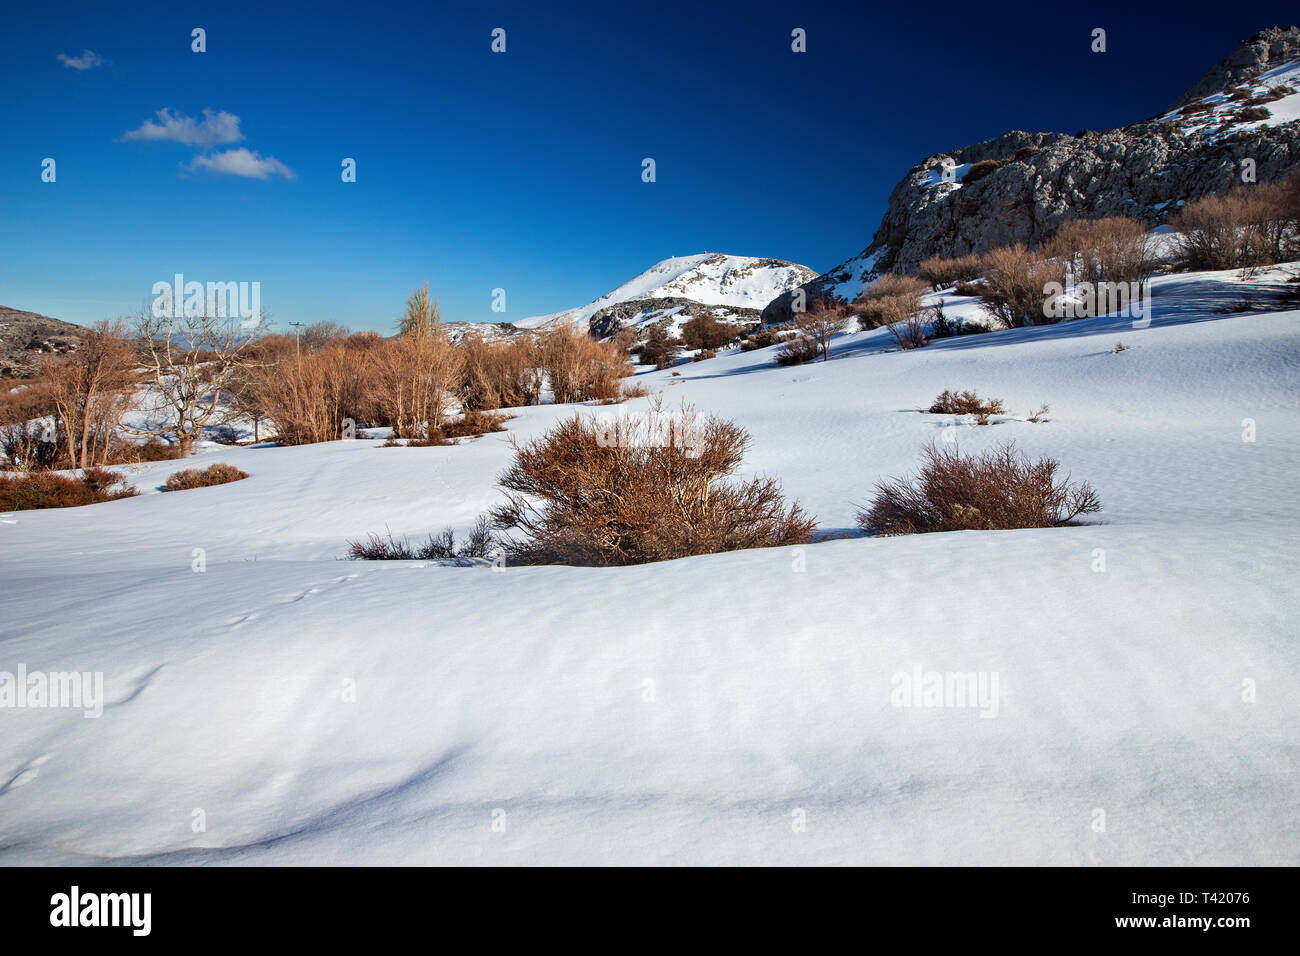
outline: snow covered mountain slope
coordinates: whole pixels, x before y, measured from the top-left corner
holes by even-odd
[[[520,328],[541,328],[556,322],[570,322],[608,336],[622,327],[640,325],[673,316],[681,321],[701,311],[733,319],[756,319],[760,311],[778,295],[816,277],[814,270],[781,260],[734,256],[716,253],[704,253],[663,260],[618,288],[583,307],[521,320],[514,324]],[[700,306],[716,307],[702,310]]]
[[[492,479],[510,460],[509,438],[536,436],[573,406],[520,408],[505,432],[453,447],[385,448],[372,439],[298,447],[203,448],[197,464],[226,460],[251,474],[235,484],[160,495],[154,491],[177,462],[126,469],[143,495],[92,507],[5,515],[0,526],[0,672],[102,671],[106,704],[96,720],[75,709],[0,708],[0,863],[207,863],[1298,864],[1300,680],[1300,501],[1293,491],[1300,446],[1300,311],[1220,314],[1247,293],[1262,305],[1278,272],[1245,284],[1229,273],[1158,277],[1149,329],[1112,316],[939,341],[917,352],[889,351],[885,330],[840,335],[831,362],[779,369],[768,348],[637,376],[650,389],[740,422],[754,437],[744,471],[771,473],[831,531],[847,529],[876,481],[912,470],[922,444],[950,433],[969,452],[1009,439],[1095,484],[1105,508],[1092,524],[1072,528],[830,540],[797,549],[739,552],[623,569],[438,567],[424,562],[341,562],[347,540],[377,530],[417,536],[449,525],[462,529],[500,497]],[[916,670],[998,676],[995,708],[898,706],[893,691]],[[988,427],[921,412],[946,387],[1003,399],[1011,413]],[[1043,402],[1049,422],[1024,421]]]

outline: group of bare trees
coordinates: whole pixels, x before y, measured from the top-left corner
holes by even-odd
[[[46,355],[41,374],[23,385],[21,402],[9,402],[0,412],[0,438],[9,466],[25,470],[57,466],[80,469],[138,459],[144,447],[121,438],[122,433],[140,436],[174,435],[175,456],[188,456],[202,428],[223,408],[223,397],[239,370],[254,334],[237,318],[206,315],[157,315],[145,309],[132,321],[101,321],[88,330],[78,348],[62,355]]]

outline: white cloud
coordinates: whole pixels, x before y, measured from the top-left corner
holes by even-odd
[[[242,148],[223,151],[209,156],[195,156],[188,168],[193,171],[206,170],[217,173],[228,174],[263,180],[279,174],[287,179],[296,179],[295,175],[285,164],[273,157],[263,157],[257,152]]]
[[[233,114],[204,109],[202,120],[172,112],[165,108],[157,111],[158,123],[147,119],[137,129],[126,132],[120,137],[120,141],[141,141],[148,142],[173,141],[192,146],[201,147],[237,142],[245,138],[239,128],[240,118]]]
[[[67,67],[80,71],[88,70],[101,65],[105,62],[101,56],[86,48],[80,57],[73,57],[62,53],[57,56],[58,61]]]

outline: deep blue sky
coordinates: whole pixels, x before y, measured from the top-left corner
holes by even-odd
[[[0,37],[0,244],[0,303],[85,323],[140,307],[154,282],[181,271],[190,279],[261,281],[263,305],[279,323],[328,319],[389,332],[409,290],[428,279],[449,320],[515,319],[586,303],[667,256],[709,251],[790,259],[822,272],[868,244],[894,183],[923,156],[1016,129],[1065,131],[1118,126],[1154,115],[1250,32],[1294,18],[1291,3],[1129,5],[780,3],[433,4],[169,2],[9,4]],[[204,108],[236,115],[243,140],[201,148],[174,142],[119,141],[163,109],[199,119]],[[276,159],[294,174],[257,179],[188,166],[234,148]],[[55,58],[89,49],[105,61],[92,69],[74,70]],[[1090,32],[1097,25],[1108,30],[1108,53],[1089,53]],[[342,157],[358,160],[358,182],[340,182]],[[808,53],[789,51],[793,27],[807,30]],[[206,28],[208,52],[191,53],[190,30]],[[507,30],[507,53],[490,53],[490,31]],[[57,183],[40,182],[42,158],[57,160]],[[495,287],[507,289],[507,314],[489,311]],[[656,159],[658,182],[641,182],[641,159]]]

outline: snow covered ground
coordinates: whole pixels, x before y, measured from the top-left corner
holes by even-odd
[[[103,672],[105,704],[98,719],[71,708],[0,709],[0,863],[433,863],[1298,864],[1300,511],[1294,486],[1300,455],[1300,312],[1216,313],[1243,293],[1232,273],[1159,278],[1150,328],[1113,317],[943,340],[919,352],[891,352],[882,331],[842,335],[829,363],[778,369],[765,349],[638,376],[651,389],[743,423],[755,439],[745,467],[777,475],[827,532],[846,531],[876,480],[913,469],[921,445],[948,432],[972,452],[1011,437],[1031,453],[1052,455],[1099,490],[1105,509],[1088,527],[875,539],[851,536],[796,548],[724,554],[627,569],[473,568],[340,561],[348,539],[386,528],[413,536],[469,522],[499,498],[491,478],[509,461],[508,435],[535,436],[572,407],[519,409],[508,430],[457,447],[383,448],[372,439],[295,448],[204,446],[197,462],[227,461],[251,474],[238,484],[167,494],[153,492],[176,462],[128,469],[142,496],[86,508],[10,514],[0,524],[0,670]],[[916,671],[976,674],[995,695],[978,707],[897,706],[900,682]],[[987,428],[921,412],[943,388],[973,389],[1006,402],[1010,415]],[[1022,421],[1045,402],[1050,422]]]

